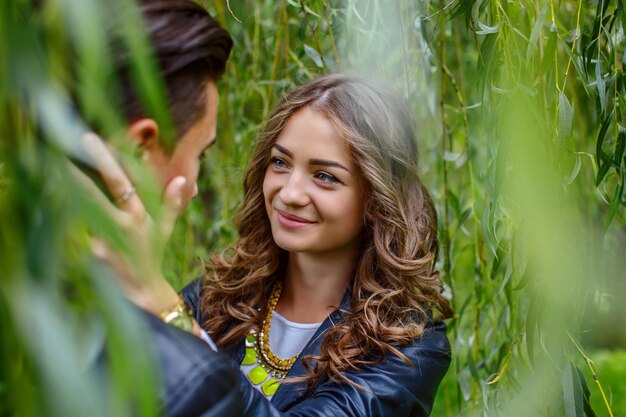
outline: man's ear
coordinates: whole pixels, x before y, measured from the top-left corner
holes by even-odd
[[[161,152],[162,148],[160,140],[158,125],[154,119],[148,118],[143,118],[132,122],[128,128],[127,133],[133,142],[134,145],[140,150],[143,157],[149,157],[153,152],[157,151]]]

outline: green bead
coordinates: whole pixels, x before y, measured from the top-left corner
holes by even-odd
[[[261,366],[257,366],[251,370],[248,375],[249,378],[251,382],[255,385],[257,385],[264,381],[268,376],[267,372]]]
[[[270,396],[274,394],[280,385],[280,384],[275,378],[271,378],[263,384],[261,388],[263,392],[266,396]]]
[[[245,355],[244,359],[243,359],[241,364],[244,365],[251,365],[255,363],[256,363],[257,358],[255,350],[252,348],[246,348]]]
[[[256,336],[252,334],[250,334],[246,336],[247,341],[250,342],[255,342],[256,338]]]

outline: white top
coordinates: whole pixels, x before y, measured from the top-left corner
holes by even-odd
[[[288,320],[277,312],[273,311],[270,328],[269,341],[271,351],[278,357],[282,359],[288,359],[300,353],[318,329],[321,323],[297,323]],[[259,364],[253,364],[251,365],[241,365],[240,370],[247,376],[250,371]],[[261,388],[264,382],[270,379],[269,375],[265,380],[253,386],[265,395]],[[272,396],[266,396],[270,400]]]
[[[270,335],[270,348],[274,354],[280,358],[286,359],[292,357],[301,352],[322,323],[297,323],[288,320],[274,310],[272,317]]]

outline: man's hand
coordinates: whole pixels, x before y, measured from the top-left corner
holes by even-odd
[[[83,174],[81,179],[93,195],[122,229],[128,232],[129,246],[134,250],[129,254],[123,254],[114,250],[102,238],[92,237],[92,246],[94,254],[109,265],[116,273],[127,297],[138,306],[158,316],[163,311],[173,308],[179,301],[178,294],[164,278],[161,269],[161,263],[164,247],[171,234],[182,203],[182,194],[186,181],[185,177],[176,177],[168,183],[164,192],[163,205],[158,221],[154,221],[147,212],[144,205],[135,190],[127,174],[104,142],[95,134],[89,133],[83,136],[83,145],[88,155],[92,158],[94,165],[110,193],[115,199],[115,205]],[[194,333],[200,331],[196,323]]]

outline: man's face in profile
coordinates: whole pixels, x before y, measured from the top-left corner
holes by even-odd
[[[204,113],[186,132],[177,143],[173,151],[168,154],[160,146],[154,151],[149,153],[148,158],[149,162],[165,187],[174,177],[183,176],[187,181],[183,191],[181,211],[185,209],[198,191],[196,183],[202,154],[214,143],[216,136],[217,112],[219,99],[216,82],[209,80],[204,87],[206,104]]]

